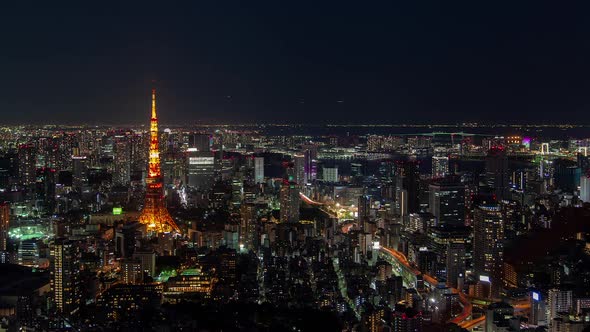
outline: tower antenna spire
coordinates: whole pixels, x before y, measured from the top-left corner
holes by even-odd
[[[156,106],[156,89],[154,88],[152,88],[152,103],[151,107],[152,115],[151,114],[152,119],[157,119]]]

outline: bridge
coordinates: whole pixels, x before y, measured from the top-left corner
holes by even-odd
[[[416,288],[417,278],[421,273],[421,272],[411,266],[408,261],[406,257],[402,253],[392,249],[382,246],[380,249],[379,257],[383,259],[391,265],[396,275],[401,276],[403,281],[403,285],[407,288]]]
[[[422,276],[425,285],[431,290],[437,287],[438,283],[437,279],[429,275],[423,273],[411,265],[404,254],[396,250],[385,247],[380,248],[379,256],[392,265],[393,269],[397,275],[402,277],[404,286],[410,288],[415,288],[418,276]],[[449,321],[450,323],[454,323],[462,327],[470,329],[478,325],[483,324],[485,320],[485,316],[472,320],[468,320],[471,316],[473,307],[466,295],[462,292],[454,288],[451,288],[452,293],[458,294],[458,297],[463,309],[461,313]]]
[[[404,134],[404,136],[431,136],[433,137],[438,135],[439,136],[464,136],[468,137],[473,136],[477,136],[492,137],[496,135],[484,134],[469,133],[463,132],[430,132],[432,133],[411,134]]]

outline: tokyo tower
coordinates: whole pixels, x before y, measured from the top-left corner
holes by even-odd
[[[158,123],[156,109],[156,93],[154,88],[152,91],[152,100],[150,130],[150,143],[149,152],[148,175],[146,182],[147,187],[144,205],[144,207],[139,218],[139,222],[147,225],[148,232],[163,233],[176,232],[180,233],[180,230],[170,215],[165,205],[165,199],[163,193],[163,184],[161,172],[159,153]]]

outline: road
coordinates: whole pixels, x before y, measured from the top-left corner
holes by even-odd
[[[464,324],[476,326],[484,322],[485,321],[485,317],[472,320],[467,320],[471,315],[473,306],[465,294],[454,288],[450,289],[459,296],[459,300],[463,308],[462,312],[457,316],[450,320],[450,322],[461,326]],[[423,273],[411,265],[410,263],[404,254],[396,250],[385,247],[381,247],[382,251],[393,257],[406,268],[417,276],[421,274],[425,282],[429,283],[431,287],[435,287],[438,285],[438,281],[433,277]]]
[[[318,207],[319,209],[325,213],[330,216],[330,218],[338,219],[338,216],[336,212],[332,210],[329,206],[323,203],[315,201],[310,198],[301,192],[299,192],[299,197],[300,195],[301,200],[307,204]]]

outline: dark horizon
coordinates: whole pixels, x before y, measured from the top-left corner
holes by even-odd
[[[179,6],[144,4],[140,7],[129,4],[101,5],[3,4],[0,26],[6,33],[0,61],[3,76],[0,82],[0,106],[3,123],[148,123],[150,88],[154,79],[158,82],[160,113],[162,123],[204,122],[209,123],[277,122],[288,123],[443,123],[451,122],[560,123],[583,123],[589,106],[590,46],[587,37],[590,27],[584,16],[586,6],[568,3],[555,6],[535,2],[486,5],[477,3],[463,4],[370,4],[328,1],[320,4],[248,3],[192,3]]]

